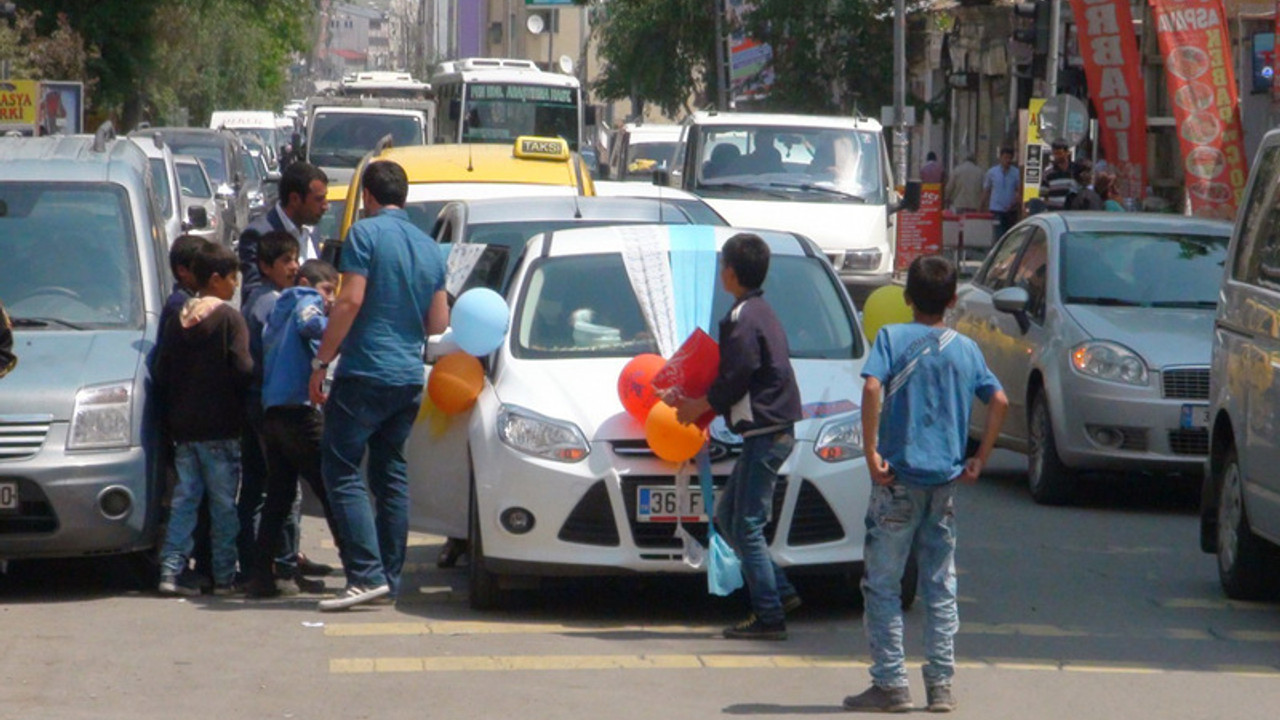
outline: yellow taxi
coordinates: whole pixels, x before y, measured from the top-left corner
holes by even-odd
[[[316,236],[322,244],[335,243],[339,241],[340,237],[339,231],[344,220],[349,185],[335,183],[328,185],[326,195],[329,206],[328,210],[316,226]]]
[[[394,147],[374,151],[362,161],[347,190],[339,240],[344,239],[351,224],[361,217],[362,201],[361,174],[366,163],[377,160],[393,160],[405,169],[409,183],[405,209],[412,221],[429,234],[440,210],[450,201],[500,197],[595,195],[594,186],[586,165],[579,155],[571,152],[567,142],[559,138],[521,136],[511,145],[475,144],[452,144]]]

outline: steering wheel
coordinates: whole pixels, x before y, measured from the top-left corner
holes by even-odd
[[[71,289],[60,286],[46,286],[37,289],[27,295],[23,299],[45,295],[58,295],[79,301],[83,301],[81,295],[77,292]]]

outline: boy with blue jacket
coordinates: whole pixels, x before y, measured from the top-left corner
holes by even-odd
[[[320,443],[323,427],[322,413],[309,403],[308,387],[312,359],[327,326],[327,310],[332,305],[338,275],[333,265],[319,260],[309,260],[297,270],[297,285],[281,292],[266,320],[262,336],[264,359],[262,393],[263,437],[268,465],[265,502],[256,537],[255,567],[251,571],[249,594],[256,597],[272,597],[283,591],[275,582],[271,563],[281,552],[282,530],[297,497],[299,475],[305,480],[321,503],[332,533],[332,518],[320,470]]]

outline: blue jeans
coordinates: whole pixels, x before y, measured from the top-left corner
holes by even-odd
[[[322,474],[333,517],[341,556],[348,584],[368,588],[388,584],[393,596],[398,592],[408,533],[408,485],[404,447],[422,400],[422,385],[390,386],[355,377],[339,377],[334,381],[324,408],[324,425],[322,447]],[[368,449],[368,487],[361,476],[360,466]],[[370,491],[375,506],[370,507]]]
[[[886,688],[907,687],[908,681],[904,660],[901,584],[908,557],[914,545],[918,563],[921,594],[925,604],[925,663],[923,671],[926,686],[949,684],[954,674],[954,638],[959,626],[956,598],[955,552],[956,530],[954,499],[956,482],[927,486],[906,484],[897,481],[887,486],[873,485],[866,519],[865,570],[861,585],[864,598],[864,624],[872,659],[871,675],[874,684]]]
[[[794,434],[788,431],[744,438],[742,451],[721,494],[714,504],[715,520],[726,540],[739,557],[754,613],[763,622],[771,624],[782,622],[785,617],[780,598],[797,593],[783,571],[772,560],[763,532],[769,519],[777,474],[794,446]]]
[[[185,567],[193,548],[197,514],[202,499],[207,492],[211,522],[213,572],[215,583],[230,584],[234,578],[237,561],[236,539],[239,527],[236,509],[236,496],[240,479],[240,442],[236,439],[178,443],[174,451],[178,481],[172,496],[170,516],[161,553],[162,574],[177,576]]]

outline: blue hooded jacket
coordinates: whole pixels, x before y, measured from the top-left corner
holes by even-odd
[[[310,365],[327,325],[323,299],[319,292],[310,287],[297,286],[286,289],[280,295],[263,329],[264,368],[262,398],[264,408],[293,405],[306,405],[309,401],[308,383],[312,372]]]

